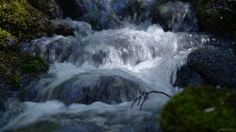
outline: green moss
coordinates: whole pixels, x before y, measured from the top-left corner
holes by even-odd
[[[0,52],[5,46],[5,39],[10,35],[7,31],[0,28]]]
[[[8,29],[12,34],[17,36],[21,36],[26,32],[28,31],[30,27],[30,23],[28,23],[27,18],[28,20],[28,15],[29,15],[26,8],[24,1],[22,0],[16,1],[18,0],[14,0],[8,1],[4,0],[1,2],[0,9],[0,18],[1,16],[0,26],[4,28],[4,29]]]
[[[174,131],[179,132],[185,132],[189,131],[193,132],[206,131],[219,131],[223,129],[236,131],[236,94],[234,90],[230,90],[217,89],[213,87],[207,86],[206,87],[202,87],[188,88],[178,95],[169,100],[169,101],[163,109],[161,115],[160,124],[161,122],[161,129],[165,132],[170,132]],[[207,112],[206,111],[212,109],[212,110]]]
[[[20,85],[20,76],[16,74],[14,74],[10,76],[10,80],[9,80],[11,85],[15,87],[19,87]]]
[[[233,2],[233,1],[230,3],[224,0],[220,1],[212,0],[199,0],[197,1],[193,1],[194,5],[196,6],[197,12],[198,17],[200,25],[205,31],[208,31],[221,34],[227,32],[231,33],[236,30],[236,19],[235,17],[236,13],[235,8],[236,10],[236,2]]]
[[[33,37],[40,35],[47,35],[50,29],[46,26],[50,25],[46,18],[46,16],[44,15],[39,11],[34,8],[25,0],[0,0],[0,27],[6,30],[13,35],[20,38]]]
[[[1,75],[0,81],[3,87],[4,86],[9,87],[18,88],[21,83],[23,82],[25,83],[30,81],[31,80],[32,80],[43,73],[44,73],[48,70],[48,66],[41,58],[29,56],[21,53],[6,53],[0,52],[0,77]]]
[[[42,71],[47,70],[47,64],[39,58],[35,59],[37,60],[32,60],[24,61],[27,63],[22,64],[22,71],[25,73],[31,74],[38,71]]]

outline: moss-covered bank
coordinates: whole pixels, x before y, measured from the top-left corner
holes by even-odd
[[[6,53],[0,52],[0,73],[1,77],[0,79],[1,85],[0,83],[0,88],[4,89],[9,88],[14,88],[16,89],[22,86],[23,86],[34,79],[36,77],[48,70],[48,65],[41,59],[37,57],[34,57],[30,56],[20,53]]]
[[[187,88],[181,93],[177,95],[171,99],[169,101],[163,109],[161,115],[160,123],[162,131],[167,132],[174,132],[172,131],[181,132],[198,132],[209,131],[207,132],[230,130],[236,131],[236,91],[231,90],[227,89],[218,89],[214,87],[208,86],[203,87],[199,87]]]
[[[70,35],[72,34],[72,32],[68,26],[64,25],[57,25],[55,26],[48,15],[44,13],[45,9],[48,5],[48,0],[46,0],[38,2],[31,0],[25,1],[27,0],[0,0],[0,27],[10,33],[14,36],[18,37],[21,40],[27,38],[33,38],[41,36],[51,35],[55,33],[59,34]],[[38,5],[39,9],[38,9],[31,5],[32,4],[37,4],[40,3],[40,5]],[[62,30],[58,30],[59,27]],[[41,9],[42,11],[38,10]]]

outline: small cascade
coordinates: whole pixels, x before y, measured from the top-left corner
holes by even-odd
[[[40,56],[49,63],[50,67],[47,75],[33,82],[19,93],[19,100],[16,106],[10,101],[5,105],[13,107],[8,107],[6,112],[0,119],[5,122],[0,124],[0,131],[5,131],[9,130],[18,131],[44,131],[42,127],[49,131],[54,131],[58,132],[82,130],[85,131],[111,131],[118,132],[123,131],[152,132],[161,131],[157,122],[160,111],[169,98],[165,96],[153,93],[145,103],[142,112],[137,104],[131,110],[130,106],[135,98],[145,92],[156,90],[164,92],[170,95],[175,95],[181,90],[173,86],[176,79],[176,73],[178,69],[186,63],[187,54],[198,48],[209,44],[212,40],[208,35],[187,32],[194,31],[197,27],[193,13],[189,4],[181,2],[171,2],[159,8],[161,15],[165,17],[168,22],[165,22],[172,31],[166,31],[158,24],[145,23],[144,20],[152,21],[150,10],[154,1],[150,0],[141,1],[141,0],[76,0],[69,1],[55,0],[63,11],[65,17],[70,17],[75,20],[81,14],[81,19],[86,21],[76,21],[69,19],[62,20],[74,29],[74,36],[67,36],[55,35],[51,37],[44,37],[35,39],[21,44],[21,50],[26,53],[35,56]],[[70,16],[73,11],[77,11],[74,16]],[[99,24],[94,26],[94,20]],[[100,31],[96,31],[97,28],[104,29]],[[188,22],[193,18],[192,24]],[[10,115],[13,110],[14,116]],[[133,6],[139,7],[141,8],[133,8]],[[140,12],[138,9],[145,10]],[[125,15],[127,12],[132,14]],[[15,108],[20,106],[19,110]]]

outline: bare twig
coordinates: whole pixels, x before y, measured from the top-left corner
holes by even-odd
[[[140,105],[140,110],[142,110],[142,108],[146,100],[149,99],[149,95],[153,93],[160,94],[164,95],[170,98],[171,97],[173,97],[168,94],[164,92],[158,91],[150,91],[148,92],[142,92],[142,94],[136,98],[132,104],[131,103],[131,108],[133,108],[133,107],[137,102],[137,105]]]

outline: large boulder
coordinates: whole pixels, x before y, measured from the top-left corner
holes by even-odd
[[[209,46],[210,47],[201,48],[191,53],[188,57],[187,63],[189,67],[196,71],[198,73],[205,79],[206,83],[208,83],[216,85],[220,85],[229,87],[236,88],[236,57],[232,49],[226,49],[217,47]]]
[[[187,88],[181,93],[170,99],[163,109],[161,113],[160,122],[161,130],[165,132],[170,132],[174,131],[179,132],[197,132],[201,131],[202,132],[209,131],[214,132],[212,131],[236,130],[236,108],[235,104],[236,98],[236,94],[235,90],[225,89],[218,89],[214,87],[208,86],[202,87],[195,87]]]
[[[174,86],[182,87],[183,88],[191,86],[202,85],[204,83],[203,80],[200,75],[190,68],[187,66],[186,65],[182,66],[179,70],[178,68],[177,74],[177,78],[175,82]]]
[[[54,99],[62,101],[67,104],[75,103],[90,104],[99,101],[109,104],[113,104],[120,103],[127,101],[131,101],[135,99],[140,93],[145,91],[145,86],[138,81],[131,78],[129,79],[125,77],[117,75],[111,75],[106,73],[102,73],[95,71],[92,72],[84,73],[76,75],[69,79],[56,86],[50,86],[50,82],[42,80],[46,84],[42,84],[42,82],[38,82],[38,84],[32,86],[21,96],[25,98],[24,100],[33,100],[37,101],[54,100]],[[108,73],[111,71],[107,71]]]

